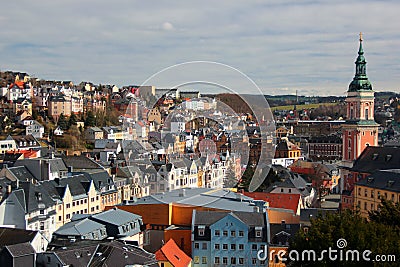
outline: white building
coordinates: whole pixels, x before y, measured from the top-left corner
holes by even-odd
[[[32,120],[30,124],[26,128],[26,135],[31,135],[35,137],[36,138],[42,138],[44,133],[44,126],[41,125],[41,124],[34,120]]]

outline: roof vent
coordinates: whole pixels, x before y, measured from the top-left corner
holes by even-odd
[[[387,183],[387,187],[392,187],[394,183],[394,181],[393,180],[389,180]]]

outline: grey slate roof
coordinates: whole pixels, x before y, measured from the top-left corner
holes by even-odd
[[[100,165],[93,160],[87,157],[83,156],[63,156],[62,159],[67,167],[72,166],[74,170],[75,169],[81,170],[84,169],[103,169]]]
[[[400,164],[400,147],[381,147],[367,146],[355,162],[351,170],[363,173],[372,173],[378,170],[382,170],[393,169],[399,168]]]
[[[129,222],[134,221],[140,219],[141,221],[141,216],[122,210],[118,209],[111,209],[94,215],[91,217],[97,221],[102,222],[113,225],[123,225]]]
[[[55,159],[48,159],[50,166],[50,171],[52,172],[67,171],[67,167],[62,159],[58,158],[53,158]]]
[[[20,166],[16,167],[7,168],[13,175],[17,179],[20,181],[29,181],[36,180],[35,178],[28,169],[24,166]]]
[[[308,196],[310,194],[312,187],[308,186],[309,185],[300,175],[293,173],[289,173],[289,177],[287,177],[284,181],[280,181],[276,182],[266,189],[266,192],[270,192],[276,188],[276,187],[293,188],[297,188],[300,192],[300,194],[304,196]],[[285,177],[287,176],[285,173]]]
[[[105,231],[105,227],[104,225],[94,221],[87,218],[80,220],[76,221],[72,221],[63,225],[54,233],[55,235],[72,236],[78,236],[87,234],[103,228]]]
[[[373,173],[365,178],[357,182],[356,184],[372,188],[386,190],[394,192],[400,192],[400,169],[395,169],[391,170],[387,170],[377,171]]]
[[[240,195],[226,189],[193,188],[186,188],[184,192],[184,197],[182,194],[182,189],[173,190],[169,192],[142,197],[136,202],[131,205],[146,204],[167,204],[172,203],[185,205],[200,206],[219,209],[223,210],[242,211],[252,212],[254,208],[253,199],[245,196],[240,199]]]
[[[20,182],[19,185],[21,190],[23,190],[24,194],[23,193],[24,198],[25,208],[25,212],[30,213],[40,209],[40,205],[43,205],[42,209],[50,207],[55,205],[56,204],[54,200],[53,200],[45,189],[45,188],[40,185],[33,185],[32,183],[28,182]]]
[[[208,211],[196,211],[195,220],[194,225],[211,225],[215,223],[229,214],[230,214],[238,219],[248,226],[263,226],[266,224],[265,215],[266,214],[254,212],[240,212],[236,211],[230,212]]]
[[[90,184],[90,180],[85,177],[85,176],[81,174],[77,174],[70,177],[54,180],[48,181],[44,181],[41,183],[46,190],[48,191],[50,196],[54,199],[56,198],[61,199],[63,198],[67,185],[73,197],[81,196],[82,195],[86,195],[89,189]]]
[[[111,241],[113,242],[99,244],[88,266],[92,267],[111,266],[115,266],[116,262],[120,266],[132,266],[134,265],[152,267],[158,267],[158,264],[154,254],[152,254],[138,247],[122,243],[118,241]]]
[[[31,254],[35,254],[35,250],[34,249],[30,243],[20,243],[16,244],[5,246],[5,249],[7,249],[13,257],[18,257]]]
[[[73,266],[88,266],[90,260],[93,256],[99,243],[98,241],[92,241],[86,240],[81,242],[71,243],[68,240],[68,247],[64,246],[60,249],[55,250],[51,252],[46,252],[45,255],[48,253],[52,253],[56,254],[59,259],[66,265]]]

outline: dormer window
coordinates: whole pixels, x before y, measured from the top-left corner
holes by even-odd
[[[200,236],[204,236],[205,230],[205,226],[198,226],[198,235]]]
[[[258,237],[262,237],[262,227],[255,227],[255,236]]]

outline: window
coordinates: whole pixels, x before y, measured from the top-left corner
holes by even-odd
[[[215,233],[214,231],[215,236],[220,236],[220,230],[215,230]]]
[[[236,231],[231,231],[231,236],[234,237],[236,236]]]
[[[255,236],[258,237],[262,237],[262,227],[255,227]]]
[[[197,263],[198,265],[199,261],[199,256],[194,256],[194,263]]]
[[[58,216],[58,220],[61,221],[62,220],[62,216]]]
[[[195,249],[199,249],[199,243],[195,242],[197,243],[194,243],[194,247]]]
[[[239,265],[243,265],[244,263],[244,258],[239,258]]]
[[[67,209],[70,208],[71,205],[69,204],[70,203],[66,204],[66,207]]]
[[[207,264],[207,257],[202,257],[202,264]]]
[[[256,258],[252,258],[252,264],[255,265],[257,264],[257,259]]]
[[[367,210],[367,202],[364,202],[364,210]]]
[[[216,264],[220,264],[220,258],[219,257],[215,257],[214,262]]]
[[[239,231],[239,237],[243,237],[244,235],[244,231]]]
[[[228,244],[223,244],[223,250],[227,250],[228,248]]]
[[[244,250],[244,244],[239,244],[238,247],[239,250]]]
[[[67,214],[66,217],[66,219],[70,219],[70,214]]]
[[[236,258],[235,257],[231,257],[231,264],[236,264]]]
[[[200,236],[204,236],[205,228],[204,226],[198,226],[198,235]]]
[[[220,250],[220,244],[215,244],[215,250]]]
[[[252,250],[257,250],[258,248],[257,244],[252,244]]]
[[[223,232],[223,236],[226,237],[228,236],[228,231],[224,230]]]
[[[203,242],[205,243],[202,243],[202,250],[207,250],[207,243]]]
[[[231,250],[236,250],[236,244],[231,244]]]
[[[228,264],[228,258],[227,257],[223,257],[223,261],[221,262],[225,265]]]

